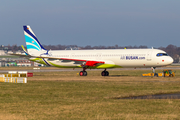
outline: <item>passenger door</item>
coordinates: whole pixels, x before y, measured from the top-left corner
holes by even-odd
[[[151,61],[152,59],[151,54],[152,56],[152,51],[148,51],[147,56],[147,61]]]

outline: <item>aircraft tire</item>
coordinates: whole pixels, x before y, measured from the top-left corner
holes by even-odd
[[[82,76],[87,76],[87,72],[85,71],[80,71],[79,75]]]
[[[80,71],[79,75],[82,76],[84,75],[84,72],[82,71]]]
[[[103,76],[105,76],[105,71],[102,71],[101,74]]]
[[[105,71],[105,76],[109,76],[109,72],[107,71]]]
[[[87,72],[85,71],[83,71],[83,76],[87,76]]]
[[[107,71],[102,71],[101,74],[103,76],[109,76],[109,72]]]

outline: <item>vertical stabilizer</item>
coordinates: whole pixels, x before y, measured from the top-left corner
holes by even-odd
[[[26,43],[27,51],[29,54],[36,53],[34,52],[46,50],[40,43],[36,36],[30,27],[31,26],[23,26],[25,38]]]

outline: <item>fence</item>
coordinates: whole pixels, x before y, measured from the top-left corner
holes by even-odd
[[[33,75],[33,73],[29,73],[26,71],[9,71],[8,74],[1,74],[0,77],[0,82],[4,82],[15,83],[27,83],[27,77],[32,77]]]

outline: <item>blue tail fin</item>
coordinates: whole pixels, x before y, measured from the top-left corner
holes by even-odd
[[[27,52],[30,54],[34,52],[45,50],[46,50],[40,43],[36,36],[30,27],[31,26],[23,26],[24,32],[26,43],[27,48]]]

